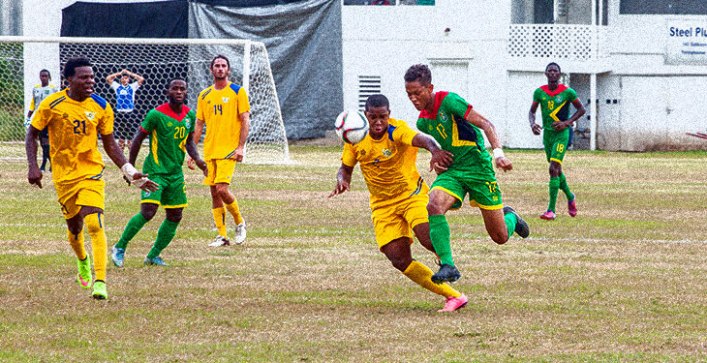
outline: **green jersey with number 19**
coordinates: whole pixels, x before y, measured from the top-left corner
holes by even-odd
[[[472,106],[457,94],[443,91],[437,91],[434,96],[434,104],[433,111],[421,110],[416,126],[420,131],[430,135],[439,143],[442,149],[452,153],[454,160],[448,170],[454,170],[463,172],[465,176],[487,180],[495,180],[495,174],[492,163],[492,158],[485,148],[483,135],[480,129],[468,122],[466,118],[471,111]]]
[[[183,175],[182,166],[186,153],[186,145],[189,134],[195,129],[195,113],[184,104],[178,115],[170,108],[169,104],[165,103],[149,111],[141,125],[140,131],[149,135],[149,153],[143,165],[143,172],[150,175]]]

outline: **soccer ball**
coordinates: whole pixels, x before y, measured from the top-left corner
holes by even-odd
[[[368,120],[362,112],[355,110],[347,110],[339,114],[335,122],[335,130],[340,139],[349,144],[355,144],[359,142],[365,137],[368,132],[369,128]]]

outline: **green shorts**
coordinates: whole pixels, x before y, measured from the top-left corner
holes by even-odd
[[[142,198],[141,203],[145,203],[158,204],[165,208],[183,208],[187,206],[186,186],[183,175],[170,176],[164,175],[149,175],[150,179],[159,185],[159,190],[152,192],[142,191]]]
[[[571,129],[569,127],[559,132],[547,130],[543,130],[543,142],[547,160],[549,162],[555,161],[561,165],[566,152]]]
[[[503,208],[501,191],[497,184],[495,177],[490,177],[470,176],[466,173],[454,170],[449,170],[437,176],[431,187],[431,190],[439,189],[456,198],[457,200],[451,208],[456,209],[460,208],[466,195],[469,194],[469,201],[471,206],[476,206],[482,209],[490,210],[494,210]]]

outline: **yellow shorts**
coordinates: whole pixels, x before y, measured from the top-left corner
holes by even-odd
[[[61,205],[61,209],[65,219],[69,219],[77,215],[83,206],[96,207],[105,210],[105,198],[104,194],[105,182],[104,180],[85,179],[71,184],[55,185],[58,201]]]
[[[214,159],[206,161],[207,166],[208,174],[205,178],[203,183],[204,185],[213,186],[217,184],[222,183],[230,184],[232,176],[235,170],[236,160],[232,159]]]
[[[394,240],[403,237],[408,237],[412,245],[413,235],[412,228],[418,225],[429,222],[427,208],[428,198],[427,194],[412,196],[402,202],[374,209],[372,213],[372,218],[376,240],[379,249]]]

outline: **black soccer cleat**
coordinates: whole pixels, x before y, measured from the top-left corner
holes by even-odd
[[[513,208],[509,206],[505,206],[503,209],[504,215],[511,213],[515,215],[517,219],[517,222],[514,230],[516,234],[523,238],[527,238],[530,234],[530,230],[528,225]]]
[[[431,279],[433,282],[438,284],[446,282],[455,282],[461,277],[461,273],[459,271],[455,266],[447,264],[441,264],[439,271],[432,276]]]

